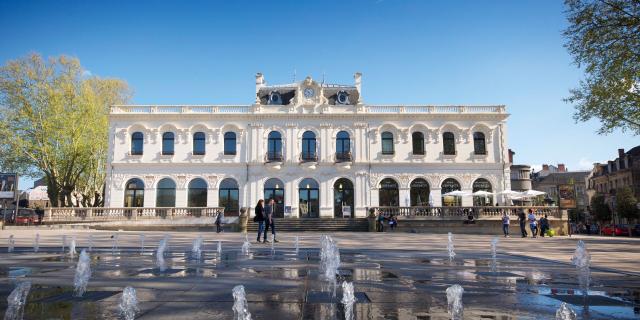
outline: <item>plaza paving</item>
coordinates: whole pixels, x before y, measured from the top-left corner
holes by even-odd
[[[0,277],[0,312],[4,313],[6,298],[17,280],[29,279],[33,283],[24,319],[90,319],[117,318],[120,293],[129,284],[137,289],[140,302],[139,319],[233,319],[231,290],[235,285],[244,284],[253,319],[342,319],[341,291],[332,299],[326,283],[318,278],[320,233],[281,234],[273,252],[270,245],[255,243],[255,235],[248,235],[252,245],[250,256],[243,256],[240,249],[245,236],[237,233],[218,234],[211,232],[170,232],[169,270],[162,272],[155,266],[155,249],[165,232],[119,232],[118,250],[112,250],[114,232],[64,229],[60,230],[1,230]],[[340,280],[353,281],[358,300],[355,309],[357,319],[448,319],[445,289],[454,283],[464,286],[465,319],[552,319],[561,301],[570,302],[581,318],[600,319],[634,319],[640,317],[640,239],[599,237],[499,238],[496,274],[491,271],[490,236],[474,235],[454,235],[456,256],[453,262],[448,261],[446,235],[395,233],[333,233],[341,254]],[[61,254],[61,237],[76,237],[78,249],[87,247],[89,234],[93,237],[92,264],[93,273],[84,298],[72,298],[74,272],[77,259]],[[570,261],[578,239],[584,240],[592,258],[592,286],[585,310],[579,291],[577,274]],[[199,262],[189,258],[192,242],[199,234],[204,237],[204,257]],[[7,239],[13,233],[17,245],[14,253],[6,253]],[[34,254],[32,248],[36,232],[40,234],[40,252]],[[300,253],[295,253],[293,240],[296,235],[300,238]],[[145,251],[140,252],[140,234],[145,234]],[[222,256],[216,253],[217,240],[222,241]]]

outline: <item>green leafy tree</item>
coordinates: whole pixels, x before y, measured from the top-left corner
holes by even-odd
[[[590,207],[591,205],[591,211],[594,216],[595,220],[602,222],[606,222],[611,221],[612,217],[610,207],[605,203],[605,199],[603,195],[595,195],[591,200]]]
[[[578,87],[570,91],[571,95],[565,100],[575,105],[576,111],[573,117],[578,121],[586,121],[596,118],[602,123],[598,133],[609,133],[615,129],[640,134],[640,0],[565,0],[566,10],[569,26],[563,33],[566,40],[565,46],[573,57],[576,64],[584,69],[586,75]]]
[[[86,203],[96,203],[96,192],[101,195],[105,178],[104,169],[108,139],[108,115],[109,105],[127,102],[130,96],[130,92],[126,83],[116,79],[105,79],[87,76],[78,59],[62,56],[45,61],[39,54],[32,54],[21,59],[10,61],[0,68],[0,148],[3,152],[0,156],[0,163],[19,164],[16,168],[24,172],[39,172],[46,177],[49,197],[52,206],[66,206],[79,205],[72,201],[74,195]]]
[[[639,211],[637,207],[637,200],[634,195],[632,189],[628,187],[624,187],[616,190],[616,206],[615,208],[620,217],[625,218],[629,220],[634,220],[638,218]]]

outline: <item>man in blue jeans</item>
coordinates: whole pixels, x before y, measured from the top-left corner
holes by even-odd
[[[270,199],[268,204],[264,209],[265,217],[265,221],[264,242],[268,244],[267,236],[269,229],[270,228],[271,228],[272,238],[273,238],[273,242],[280,242],[276,239],[275,222],[274,215],[275,203],[274,199]]]

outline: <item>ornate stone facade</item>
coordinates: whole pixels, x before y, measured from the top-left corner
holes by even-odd
[[[354,85],[326,85],[308,78],[298,83],[268,86],[262,75],[256,76],[256,102],[252,105],[224,106],[112,106],[110,116],[111,130],[106,204],[112,207],[124,206],[127,181],[136,177],[144,183],[144,207],[156,207],[156,187],[161,179],[170,179],[176,184],[175,203],[178,208],[189,204],[189,183],[198,177],[207,184],[207,206],[221,206],[219,184],[227,178],[237,182],[239,206],[253,207],[258,200],[265,197],[265,182],[272,177],[281,183],[285,213],[294,217],[304,212],[301,197],[316,197],[319,216],[337,216],[336,205],[346,205],[337,200],[337,187],[347,180],[353,185],[353,200],[350,206],[355,216],[366,217],[366,208],[380,205],[380,182],[388,177],[397,183],[399,203],[406,204],[411,194],[411,182],[422,178],[428,183],[433,205],[441,205],[441,184],[448,178],[456,179],[463,191],[472,191],[476,179],[484,179],[490,183],[492,191],[497,192],[510,188],[506,130],[507,113],[504,106],[426,106],[370,105],[364,103],[360,93],[361,77],[358,73]],[[455,155],[443,155],[444,132],[453,133],[455,144]],[[278,132],[281,149],[275,153],[281,158],[271,161],[272,147],[269,137],[272,132]],[[143,133],[142,152],[132,152],[134,132]],[[173,133],[172,154],[162,152],[168,142],[162,136],[167,132]],[[195,152],[196,132],[204,135],[204,152]],[[308,177],[317,183],[307,187],[313,193],[307,193],[302,183]],[[462,205],[472,205],[472,197],[462,197]],[[234,143],[225,137],[228,131],[236,134]],[[481,132],[484,140],[476,141],[473,135]],[[391,133],[392,140],[381,139],[383,133]],[[309,131],[314,137],[312,145],[305,145],[309,140]],[[337,136],[347,133],[348,143]],[[478,143],[484,146],[484,152],[478,152]],[[422,144],[422,150],[413,149]],[[383,152],[383,147],[393,151]]]

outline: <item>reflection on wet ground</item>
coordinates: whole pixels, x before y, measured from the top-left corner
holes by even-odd
[[[5,313],[7,297],[17,281],[28,278],[33,284],[25,311],[25,319],[101,319],[118,317],[117,305],[123,288],[130,285],[137,289],[141,312],[138,319],[228,319],[233,318],[231,288],[238,284],[244,284],[250,309],[254,319],[340,319],[344,318],[339,285],[334,297],[333,288],[319,278],[319,250],[313,248],[301,249],[297,255],[292,245],[280,244],[273,253],[269,246],[255,246],[249,255],[242,255],[239,242],[235,249],[228,244],[220,256],[214,249],[204,250],[201,259],[192,259],[185,248],[170,250],[166,254],[167,269],[161,272],[155,265],[154,247],[141,253],[139,248],[121,248],[114,252],[109,248],[95,248],[91,254],[92,275],[87,293],[81,298],[73,297],[73,277],[77,258],[73,259],[53,249],[41,248],[39,254],[20,247],[12,254],[0,254],[0,313]],[[440,252],[392,250],[356,250],[342,249],[339,281],[353,281],[356,299],[355,312],[357,319],[447,319],[445,288],[453,284],[460,284],[465,290],[463,297],[465,319],[550,319],[563,301],[569,303],[582,319],[640,319],[640,279],[624,273],[594,270],[591,289],[585,299],[579,288],[576,272],[570,265],[526,257],[498,254],[497,271],[491,272],[490,253],[460,254],[451,262]]]

